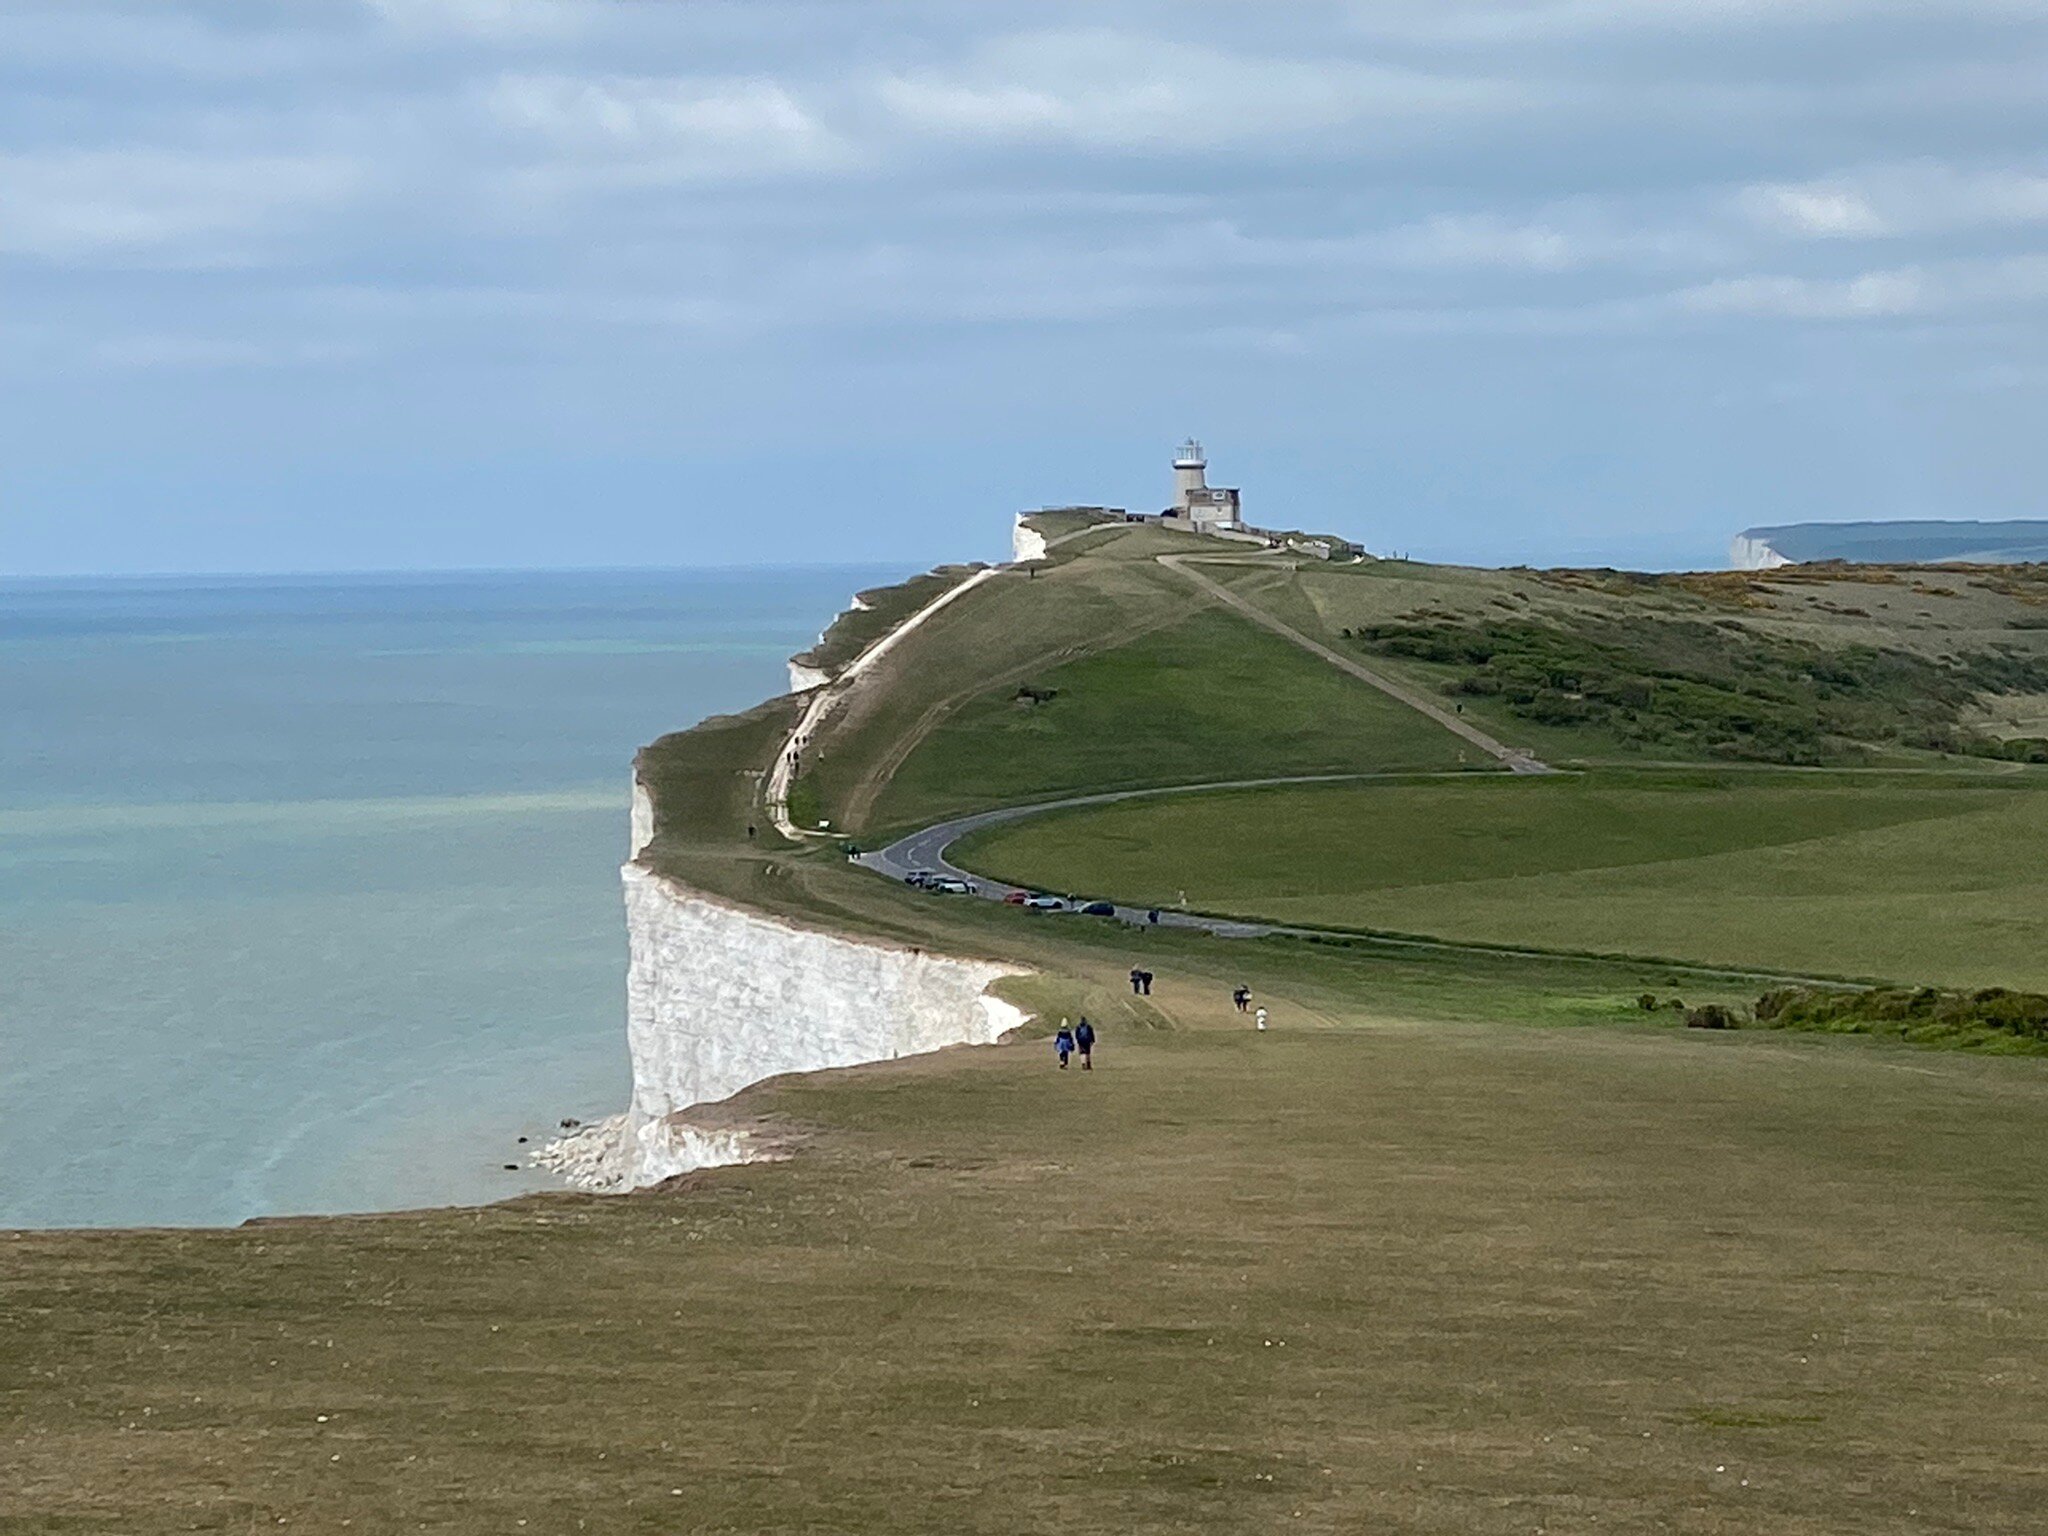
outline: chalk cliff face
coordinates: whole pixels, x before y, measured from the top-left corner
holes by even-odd
[[[623,870],[629,936],[628,1027],[635,1088],[626,1126],[634,1185],[650,1183],[676,1172],[677,1149],[669,1117],[773,1075],[891,1059],[959,1044],[988,1044],[1023,1020],[1019,1011],[985,994],[986,987],[1014,970],[995,963],[947,957],[807,930],[685,890],[634,863]]]
[[[1018,970],[998,963],[952,957],[811,930],[692,891],[632,861],[622,869],[629,938],[628,1029],[634,1088],[629,1111],[550,1145],[539,1159],[583,1187],[608,1191],[644,1187],[690,1169],[751,1160],[745,1134],[690,1125],[680,1114],[778,1074],[882,1061],[959,1044],[989,1044],[1025,1020],[1020,1011],[985,993],[989,984]],[[636,855],[653,834],[653,807],[636,783],[633,824]]]
[[[1042,533],[1027,526],[1023,516],[1019,514],[1013,526],[1013,559],[1020,562],[1041,559],[1047,556],[1047,541]]]
[[[1731,567],[1740,570],[1761,570],[1772,569],[1793,563],[1771,546],[1766,539],[1745,533],[1736,537],[1731,544],[1730,555]]]

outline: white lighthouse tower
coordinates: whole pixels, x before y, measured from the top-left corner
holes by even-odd
[[[1175,507],[1185,513],[1191,506],[1193,494],[1207,489],[1206,480],[1206,458],[1201,442],[1191,437],[1180,446],[1173,463],[1176,490]]]
[[[1196,531],[1235,530],[1240,524],[1240,497],[1238,489],[1208,487],[1206,480],[1206,456],[1200,442],[1190,437],[1177,451],[1173,464],[1175,484],[1175,503],[1165,514],[1168,519],[1183,520]]]

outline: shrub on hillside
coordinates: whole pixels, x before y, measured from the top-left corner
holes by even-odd
[[[1548,726],[1594,726],[1645,749],[1678,748],[1742,760],[1814,765],[1840,756],[1854,744],[1897,745],[2033,760],[2031,744],[2007,746],[1959,730],[1960,716],[1981,695],[2048,690],[2048,662],[2000,648],[1941,662],[1907,652],[1860,646],[1833,649],[1695,621],[1600,622],[1567,629],[1535,622],[1466,622],[1418,615],[1352,632],[1364,650],[1452,668],[1446,693],[1496,699],[1518,718]]]
[[[1732,1009],[1720,1004],[1707,1004],[1687,1011],[1685,1021],[1687,1028],[1726,1030],[1740,1028],[1741,1022],[1739,1017]]]
[[[1894,1033],[1910,1039],[1974,1042],[1987,1038],[2002,1037],[2048,1044],[2048,995],[1990,988],[1966,992],[1925,987],[1916,989],[1884,988],[1844,993],[1810,988],[1782,988],[1763,994],[1754,1007],[1756,1022],[1767,1027],[1853,1033]]]

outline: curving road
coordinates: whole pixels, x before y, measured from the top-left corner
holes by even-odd
[[[1418,778],[1471,778],[1470,771],[1431,774],[1365,773],[1284,777],[1201,783],[1090,794],[975,813],[934,824],[853,859],[856,864],[896,881],[919,869],[964,880],[981,900],[1001,901],[1018,887],[985,878],[953,864],[945,857],[953,842],[978,829],[1055,811],[1153,797],[1244,788]],[[1157,908],[1157,927],[1203,931],[1227,938],[1342,936],[1387,947],[1434,952],[1593,963],[1625,963],[1696,976],[1809,986],[1860,988],[1868,984],[1850,980],[1687,962],[1660,957],[1591,957],[1535,948],[1365,933],[1351,930],[1248,921]],[[1115,921],[1141,927],[1153,923],[1149,909],[1113,902]]]
[[[1417,776],[1367,773],[1261,778],[1098,793],[973,813],[926,827],[875,851],[859,854],[853,861],[882,875],[901,880],[919,869],[964,880],[984,899],[1001,901],[1017,887],[987,880],[951,864],[945,856],[952,843],[981,828],[1060,810],[1114,803],[1132,799],[1221,790]],[[1198,929],[1232,937],[1252,937],[1266,934],[1309,931],[1159,909],[1158,925]],[[1149,925],[1149,909],[1116,905],[1116,918],[1127,923]]]

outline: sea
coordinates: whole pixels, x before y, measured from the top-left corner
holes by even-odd
[[[630,1090],[623,1020],[624,938],[617,870],[627,851],[630,759],[643,742],[785,690],[785,664],[876,569],[0,582],[0,1227],[225,1225],[264,1215],[381,1210],[488,1201],[553,1183],[526,1159],[564,1121],[621,1110]]]

